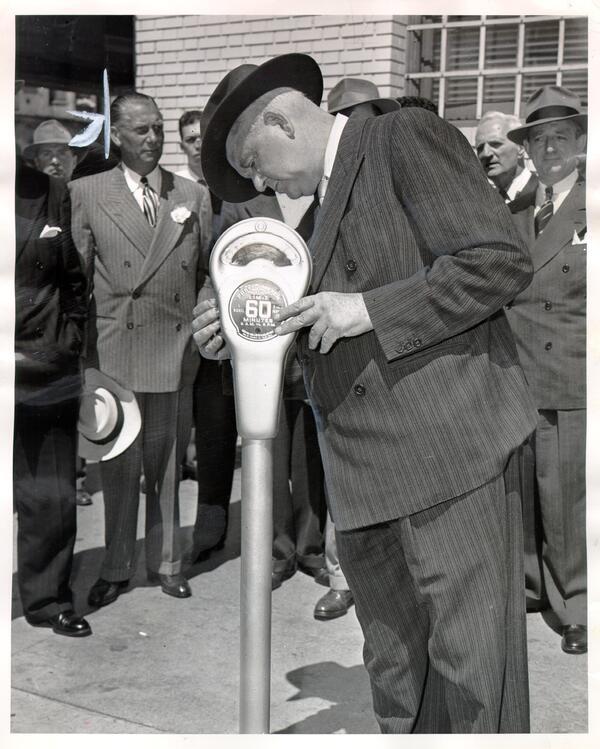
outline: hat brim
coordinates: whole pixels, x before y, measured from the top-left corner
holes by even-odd
[[[381,114],[385,114],[399,110],[401,107],[400,103],[395,99],[391,98],[378,98],[376,99],[369,99],[352,104],[339,106],[327,111],[331,114],[335,114],[362,104],[370,104],[379,109]]]
[[[79,150],[83,153],[87,150],[87,147],[77,148],[69,145],[69,143],[63,143],[55,141],[47,141],[43,142],[29,144],[22,149],[22,157],[29,160],[34,158],[39,148],[48,145],[63,145],[69,147],[76,157],[80,158]]]
[[[141,416],[135,395],[132,391],[122,387],[113,379],[96,369],[88,368],[84,372],[85,390],[92,391],[99,387],[109,390],[119,399],[123,413],[123,424],[118,434],[114,439],[102,444],[91,441],[79,432],[78,455],[86,460],[95,461],[107,461],[119,455],[131,445],[141,430]]]
[[[508,139],[519,145],[523,145],[523,141],[527,136],[528,131],[532,128],[536,126],[554,122],[565,121],[569,120],[579,122],[587,132],[587,114],[581,114],[569,115],[562,117],[555,117],[542,119],[534,121],[528,124],[507,132]]]
[[[226,154],[226,141],[231,128],[238,117],[246,108],[264,94],[277,88],[286,87],[299,91],[307,96],[316,106],[320,105],[323,91],[323,81],[321,72],[316,62],[308,55],[293,53],[273,58],[264,63],[251,73],[225,97],[215,110],[202,137],[201,162],[204,176],[211,190],[221,199],[234,203],[243,202],[257,196],[258,192],[254,187],[251,180],[243,178],[228,162]]]

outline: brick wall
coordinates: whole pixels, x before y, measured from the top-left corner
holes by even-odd
[[[136,85],[139,90],[156,98],[165,120],[165,147],[161,164],[170,169],[178,169],[186,162],[178,144],[178,118],[185,109],[201,109],[223,75],[236,66],[248,62],[258,64],[275,55],[296,52],[308,53],[314,57],[323,71],[325,88],[324,97],[340,78],[350,76],[367,78],[376,83],[382,96],[398,96],[404,92],[404,69],[407,16],[282,16],[277,17],[245,16],[137,16],[136,21]]]

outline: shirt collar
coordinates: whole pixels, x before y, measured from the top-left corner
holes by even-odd
[[[141,176],[122,162],[122,166],[126,182],[129,188],[132,193],[141,187],[140,182]],[[161,180],[160,169],[158,165],[146,176],[148,183],[158,195],[160,194]]]
[[[520,192],[524,189],[532,175],[532,174],[527,168],[523,168],[520,174],[516,176],[510,185],[507,191],[507,194],[510,200],[514,200],[519,192]]]
[[[578,170],[574,169],[570,174],[558,182],[552,185],[553,195],[553,200],[555,200],[557,196],[563,193],[568,193],[578,180]],[[545,192],[547,185],[546,185],[540,181],[538,187],[536,198],[536,200],[544,202],[545,198]]]
[[[322,204],[325,196],[329,179],[330,178],[343,130],[349,118],[341,114],[336,114],[329,136],[325,152],[323,177],[320,182],[317,190],[320,204]]]

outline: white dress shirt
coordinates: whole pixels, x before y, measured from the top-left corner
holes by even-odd
[[[122,166],[126,183],[138,205],[143,213],[143,186],[140,181],[142,177],[124,164]],[[158,164],[153,171],[146,175],[149,186],[155,191],[158,205],[160,201],[161,179],[161,173]]]
[[[347,116],[337,113],[327,143],[324,160],[324,169],[323,176],[320,182],[317,190],[320,204],[322,205],[330,178],[343,130],[348,120]]]

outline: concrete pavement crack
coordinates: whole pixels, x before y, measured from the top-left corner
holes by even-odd
[[[55,703],[93,714],[114,719],[126,723],[137,726],[150,729],[154,731],[167,734],[172,732],[165,729],[158,728],[154,726],[141,722],[120,717],[92,708],[84,707],[80,705],[63,700],[57,699],[32,690],[28,690],[17,687],[11,687],[11,691],[19,692],[25,694],[38,697],[49,701]]]

